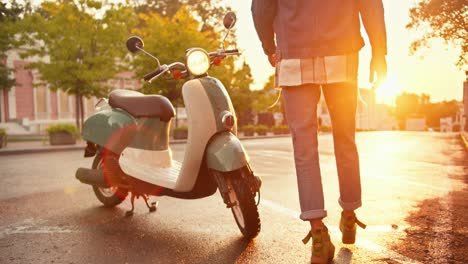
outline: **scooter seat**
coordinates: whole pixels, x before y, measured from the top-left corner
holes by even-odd
[[[159,117],[162,121],[167,122],[173,117],[175,116],[175,110],[170,101],[166,97],[158,95],[145,95],[139,92],[131,90],[126,90],[118,89],[111,92],[109,96],[109,105],[115,108],[120,108],[126,111],[135,117]]]

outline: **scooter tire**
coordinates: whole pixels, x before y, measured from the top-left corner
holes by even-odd
[[[257,205],[255,199],[255,194],[251,190],[248,184],[244,178],[240,175],[234,175],[238,177],[233,177],[230,179],[232,187],[236,195],[240,210],[242,213],[243,218],[243,222],[236,216],[235,207],[231,208],[231,210],[235,219],[236,223],[244,237],[249,240],[255,238],[259,233],[261,229],[261,225],[260,218]],[[242,172],[239,170],[239,174]]]
[[[94,192],[97,198],[104,206],[105,207],[114,207],[118,205],[124,201],[128,194],[128,191],[120,188],[115,187],[109,188],[104,188],[96,186],[92,186]],[[97,169],[101,167],[102,161],[102,155],[97,155],[94,160],[92,166],[93,169]]]

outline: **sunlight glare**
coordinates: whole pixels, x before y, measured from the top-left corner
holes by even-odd
[[[401,93],[403,92],[403,88],[402,87],[397,80],[391,76],[388,76],[385,82],[382,83],[376,90],[376,98],[378,102],[381,102],[392,105],[395,101],[396,97]]]

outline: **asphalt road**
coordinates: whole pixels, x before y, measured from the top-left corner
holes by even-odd
[[[190,201],[158,196],[159,210],[150,214],[141,200],[137,201],[135,215],[131,218],[124,217],[124,212],[131,207],[128,201],[113,209],[102,208],[90,187],[80,184],[73,178],[76,167],[89,166],[93,160],[83,158],[80,151],[0,156],[0,263],[309,263],[310,245],[304,246],[301,241],[308,231],[308,224],[298,219],[299,207],[291,142],[290,137],[242,141],[250,156],[253,170],[263,178],[261,210],[262,231],[256,239],[250,242],[244,241],[230,212],[225,207],[219,194],[200,200]],[[319,140],[325,198],[328,216],[325,220],[337,248],[334,263],[468,263],[465,251],[468,239],[467,212],[468,156],[456,134],[393,132],[358,133],[358,147],[360,151],[364,206],[357,211],[359,218],[369,226],[366,230],[359,230],[357,245],[347,246],[340,243],[340,233],[337,227],[341,210],[338,204],[338,186],[331,134],[321,135]],[[175,159],[181,159],[185,145],[173,145]]]

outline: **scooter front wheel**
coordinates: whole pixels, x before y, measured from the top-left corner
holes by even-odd
[[[238,226],[243,235],[248,239],[251,239],[257,236],[260,231],[261,227],[260,219],[256,202],[255,201],[255,194],[251,190],[245,178],[243,178],[241,174],[243,171],[239,170],[234,177],[230,177],[227,179],[227,183],[229,191],[229,197],[232,204],[231,210]]]
[[[95,194],[99,201],[106,207],[113,207],[123,202],[128,194],[128,191],[117,187],[113,187],[105,188],[96,186],[92,186]],[[92,168],[95,169],[102,169],[102,155],[97,155],[94,160],[93,163]]]

